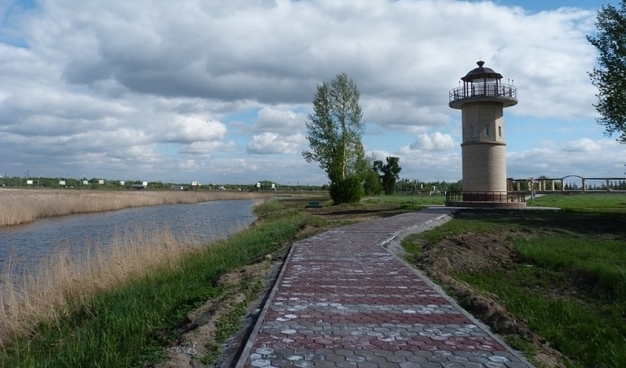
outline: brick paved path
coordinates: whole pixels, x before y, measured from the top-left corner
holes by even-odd
[[[398,239],[401,233],[416,232],[445,221],[448,210],[441,209],[410,213],[331,230],[294,244],[292,250],[239,362],[237,367],[356,367],[360,368],[425,367],[503,367],[507,368],[532,367],[526,360],[509,348],[463,311],[427,279],[395,257],[384,245]]]

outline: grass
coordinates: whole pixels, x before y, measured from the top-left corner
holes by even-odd
[[[0,194],[0,226],[11,226],[31,222],[37,219],[42,218],[82,213],[99,212],[135,207],[169,204],[191,204],[215,200],[248,199],[267,197],[271,194],[259,192],[239,192],[235,193],[214,191],[138,191],[105,191],[33,189],[1,189]]]
[[[622,213],[626,211],[626,196],[622,195],[602,195],[590,194],[562,195],[556,194],[542,196],[528,202],[528,205],[536,206],[557,207],[563,208],[569,210],[592,212],[598,211],[603,212]]]
[[[3,329],[10,319],[1,319],[3,336],[1,341],[0,366],[23,367],[93,366],[126,367],[138,366],[161,359],[164,346],[175,337],[175,328],[184,318],[188,312],[200,306],[207,300],[224,292],[223,288],[216,283],[221,275],[261,258],[284,247],[303,224],[303,216],[295,214],[274,215],[272,221],[261,221],[229,238],[198,249],[175,253],[178,257],[165,259],[153,265],[127,270],[125,276],[111,277],[112,283],[86,292],[83,277],[74,269],[83,270],[77,266],[66,271],[52,270],[65,275],[62,279],[68,284],[64,289],[50,289],[49,299],[58,296],[59,300],[38,300],[39,304],[48,306],[47,310],[22,314],[16,319],[26,324],[25,329]],[[20,294],[17,289],[10,300],[5,299],[0,305],[13,305],[14,314],[20,305],[34,305],[41,296]],[[132,248],[121,248],[128,251],[124,257],[136,251]],[[229,330],[225,325],[231,322],[222,322],[222,329]],[[99,269],[103,274],[111,270]],[[141,253],[154,253],[144,249]]]
[[[214,340],[207,343],[206,346],[208,352],[201,362],[208,365],[214,364],[221,351],[222,345],[226,343],[231,337],[242,329],[242,318],[246,313],[248,305],[263,288],[262,283],[258,280],[254,281],[250,280],[243,280],[241,287],[245,298],[233,306],[230,311],[221,317],[216,324],[216,334]]]
[[[564,211],[473,211],[430,231],[406,240],[406,250],[419,255],[422,251],[421,245],[434,246],[443,238],[461,234],[510,232],[508,239],[515,247],[519,262],[506,269],[482,273],[463,273],[452,275],[457,279],[468,283],[478,290],[495,294],[520,321],[524,321],[531,330],[544,337],[552,348],[556,348],[569,359],[568,365],[572,367],[626,367],[626,241],[626,201],[623,196],[593,195],[563,196],[555,195],[536,198],[534,205],[563,207]],[[515,346],[532,355],[534,347],[518,335],[509,340]]]
[[[445,205],[445,195],[422,196],[414,195],[396,194],[398,195],[381,195],[365,198],[361,203],[368,204],[385,204],[404,205],[409,206],[415,209],[418,209],[424,206],[435,205]]]

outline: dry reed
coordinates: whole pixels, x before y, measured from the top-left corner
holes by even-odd
[[[273,195],[266,192],[228,192],[206,191],[99,191],[73,190],[57,190],[1,189],[0,194],[0,226],[10,226],[31,222],[39,218],[59,216],[73,214],[108,211],[134,207],[170,204],[191,204],[216,200],[250,199],[266,197]]]
[[[87,251],[79,255],[72,254],[67,247],[58,247],[50,256],[39,263],[36,268],[24,271],[16,280],[15,271],[18,265],[8,260],[0,277],[0,346],[4,346],[13,336],[23,336],[33,332],[37,324],[42,321],[53,322],[58,318],[71,312],[74,307],[86,304],[92,296],[100,292],[113,289],[132,278],[144,276],[156,268],[167,267],[174,269],[182,256],[198,249],[196,245],[183,241],[177,241],[166,226],[148,233],[138,228],[132,235],[118,236],[107,246],[91,244],[86,247]]]

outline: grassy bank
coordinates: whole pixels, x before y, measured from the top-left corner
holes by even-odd
[[[232,192],[210,191],[100,191],[74,190],[29,189],[0,189],[0,226],[8,226],[26,223],[42,218],[81,213],[101,212],[136,207],[169,204],[190,204],[216,200],[249,199],[267,197],[273,194],[265,192]]]
[[[445,205],[445,195],[434,195],[430,196],[426,195],[414,195],[398,194],[388,196],[382,195],[366,198],[362,202],[367,205],[379,204],[406,205],[418,209],[423,206],[436,205]]]
[[[104,262],[94,261],[97,257],[91,257],[81,264],[64,268],[51,267],[40,277],[60,280],[58,284],[46,284],[49,280],[33,277],[20,289],[4,290],[0,306],[4,306],[0,320],[2,335],[0,366],[21,367],[57,367],[61,366],[84,367],[122,367],[141,366],[144,362],[159,360],[165,345],[175,338],[176,326],[184,320],[187,313],[212,298],[220,296],[225,290],[217,281],[225,273],[251,263],[286,246],[303,224],[304,217],[294,211],[270,210],[265,211],[273,214],[271,221],[261,221],[226,240],[198,249],[190,249],[158,239],[168,239],[166,234],[155,234],[154,238],[146,238],[146,248],[139,249],[128,244],[118,247],[121,258],[114,254],[102,255]],[[165,248],[164,256],[150,264],[144,259],[137,259],[135,266],[117,264],[134,253],[155,254],[154,247]]]
[[[546,344],[564,354],[567,366],[578,367],[626,367],[626,242],[626,199],[621,196],[594,195],[576,196],[554,196],[536,198],[534,205],[563,207],[563,211],[461,211],[453,221],[431,231],[413,236],[405,245],[413,255],[412,259],[419,263],[440,247],[446,246],[446,254],[455,254],[455,247],[467,248],[467,239],[480,237],[485,248],[499,246],[502,241],[512,245],[511,263],[474,271],[468,268],[468,257],[457,267],[451,267],[447,273],[457,280],[466,283],[487,297],[496,296],[495,301],[503,303],[519,323],[545,339]],[[525,351],[531,358],[536,352],[536,346],[530,343],[531,336],[508,335],[510,344]],[[472,311],[474,298],[464,298],[460,303]]]

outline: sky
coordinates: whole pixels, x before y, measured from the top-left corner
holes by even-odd
[[[604,128],[596,123],[596,90],[587,74],[596,66],[597,52],[585,37],[595,32],[596,10],[605,4],[619,5],[620,0],[525,0],[464,1],[444,0],[197,0],[175,1],[139,0],[0,0],[0,175],[116,179],[210,184],[247,183],[268,180],[288,185],[328,183],[327,176],[316,163],[307,163],[300,153],[309,149],[305,125],[312,110],[312,98],[318,85],[344,72],[357,84],[367,129],[362,138],[367,154],[382,160],[388,156],[399,156],[402,179],[455,182],[461,179],[461,112],[448,107],[448,93],[480,59],[518,88],[518,105],[504,109],[508,177],[521,178],[544,176],[625,177],[626,147],[604,133]]]

